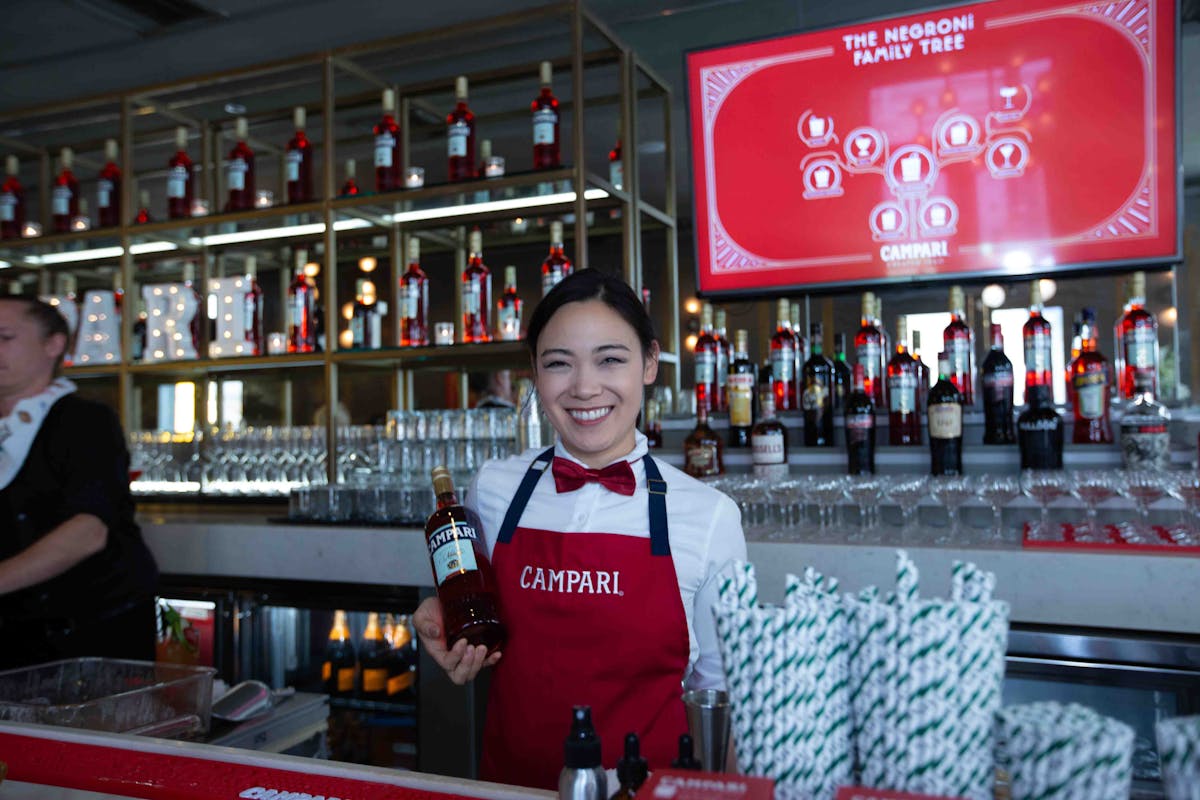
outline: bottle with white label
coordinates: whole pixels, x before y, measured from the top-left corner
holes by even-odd
[[[1072,441],[1076,444],[1105,444],[1113,442],[1110,420],[1110,405],[1109,384],[1111,373],[1109,360],[1097,350],[1098,334],[1095,311],[1089,307],[1082,311],[1080,331],[1081,351],[1072,366],[1071,384],[1074,401],[1074,420]]]
[[[796,410],[797,384],[798,380],[795,364],[795,338],[791,332],[790,311],[790,302],[786,299],[779,299],[777,305],[777,323],[776,330],[770,341],[769,357],[771,370],[771,384],[774,396],[775,408],[781,410]]]
[[[497,304],[497,336],[500,341],[518,341],[522,336],[522,312],[523,302],[517,293],[517,271],[514,265],[505,266],[505,284],[503,293]]]
[[[854,340],[856,363],[863,365],[866,391],[877,408],[885,407],[885,387],[886,376],[882,369],[883,359],[883,335],[874,322],[875,299],[873,292],[864,292],[861,301],[860,328],[856,334]]]
[[[463,342],[467,343],[491,341],[489,318],[491,306],[491,272],[482,259],[482,238],[480,230],[473,230],[469,236],[469,254],[468,263],[461,276],[461,292],[463,331]]]
[[[1041,285],[1041,280],[1034,280],[1030,285],[1030,296],[1029,317],[1023,326],[1023,346],[1025,366],[1025,392],[1029,392],[1036,386],[1052,386],[1051,349],[1052,332],[1050,323],[1044,318]]]
[[[255,255],[247,255],[244,263],[245,289],[243,296],[244,322],[245,327],[244,336],[247,355],[260,356],[266,353],[263,318],[263,292],[257,280],[257,260]]]
[[[951,322],[943,331],[944,350],[950,359],[950,370],[948,377],[962,395],[962,403],[968,407],[974,404],[974,337],[972,329],[966,324],[965,313],[966,303],[964,290],[959,286],[952,286],[949,295],[949,310],[951,314]]]
[[[733,349],[727,335],[727,314],[724,309],[718,308],[714,310],[714,320],[713,335],[717,342],[716,377],[718,392],[714,409],[724,412],[729,410],[728,385],[729,370],[733,359]]]
[[[173,219],[191,218],[194,198],[193,163],[187,152],[188,128],[179,125],[176,129],[176,152],[169,161],[166,191],[168,206],[168,218]]]
[[[408,240],[408,267],[399,282],[400,306],[400,347],[418,347],[428,345],[428,279],[420,264],[420,240],[411,234]]]
[[[357,279],[356,284],[355,301],[350,322],[351,338],[355,349],[378,349],[382,344],[382,316],[377,308],[376,290],[373,282],[366,279]]]
[[[573,271],[572,261],[565,254],[564,242],[563,223],[557,220],[550,223],[550,245],[549,252],[542,265],[542,282],[543,298],[556,285]]]
[[[79,184],[73,173],[73,150],[65,146],[60,153],[60,173],[55,179],[51,194],[53,230],[60,233],[71,232],[72,223],[79,214]]]
[[[623,136],[621,119],[618,115],[618,128],[616,141],[613,147],[608,154],[609,168],[609,180],[613,187],[618,190],[624,190],[624,178],[622,144],[622,140]]]
[[[118,157],[118,147],[116,139],[107,139],[105,145],[105,154],[106,162],[99,175],[97,183],[97,223],[99,227],[115,227],[121,223],[121,172],[116,162]]]
[[[700,333],[693,347],[694,367],[694,386],[697,408],[701,407],[710,412],[717,410],[717,398],[719,390],[716,380],[717,354],[718,343],[713,333],[713,310],[711,304],[703,302],[701,306],[701,314]]]
[[[403,163],[400,127],[396,119],[396,99],[394,89],[385,89],[382,93],[382,119],[373,127],[374,145],[374,159],[376,192],[385,192],[403,189],[402,177]]]
[[[247,144],[248,134],[248,123],[245,117],[237,117],[235,124],[235,134],[237,141],[229,153],[225,166],[226,185],[228,190],[228,199],[225,211],[230,212],[250,210],[254,208],[256,192],[255,187],[255,177],[254,154]]]
[[[1139,271],[1130,275],[1128,304],[1118,324],[1120,395],[1122,399],[1130,400],[1142,393],[1158,394],[1158,328],[1156,318],[1145,307],[1146,277],[1144,272]]]
[[[310,202],[313,198],[313,147],[305,132],[306,122],[306,109],[302,106],[296,106],[293,112],[293,119],[295,130],[293,138],[288,142],[285,153],[286,183],[287,199],[288,203]]]
[[[446,117],[447,154],[448,158],[448,180],[452,182],[475,179],[476,175],[475,128],[475,117],[468,106],[468,82],[466,76],[458,76],[455,82],[456,106]]]
[[[560,143],[559,102],[552,92],[552,64],[548,61],[542,61],[539,70],[541,86],[538,96],[532,101],[531,109],[533,152],[533,165],[535,170],[558,168],[561,164]]]
[[[753,472],[756,476],[769,479],[786,477],[788,471],[787,458],[787,432],[785,427],[776,417],[773,392],[763,392],[760,397],[760,418],[751,430],[751,441]]]
[[[0,239],[16,239],[21,237],[25,222],[25,196],[23,187],[19,179],[19,160],[15,155],[8,155],[6,159],[6,178],[0,189]]]
[[[951,367],[949,353],[939,353],[939,380],[930,392],[928,403],[928,421],[931,457],[931,475],[962,475],[963,402],[961,393],[950,379]]]

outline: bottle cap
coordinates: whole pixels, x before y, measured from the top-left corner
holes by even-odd
[[[480,143],[479,150],[481,162],[485,162],[492,157],[492,139],[483,139]]]
[[[69,147],[63,147],[60,154],[60,162],[62,170],[70,170],[73,166],[73,150]]]
[[[196,266],[194,262],[187,261],[183,263],[182,270],[182,278],[185,283],[192,283],[195,279]]]
[[[1040,280],[1033,280],[1030,285],[1030,307],[1036,308],[1042,306],[1043,300]]]
[[[257,260],[255,255],[247,255],[244,262],[244,274],[251,278],[255,278],[257,274]]]
[[[248,137],[248,123],[245,117],[240,116],[236,118],[235,125],[235,131],[237,139],[243,143]]]
[[[189,129],[185,126],[179,126],[176,128],[175,141],[177,150],[182,151],[186,150],[189,137]]]
[[[116,139],[110,138],[105,141],[105,157],[108,162],[115,162],[118,156],[118,144]]]
[[[790,310],[790,318],[793,324],[793,330],[800,332],[801,306],[799,303],[791,303]]]
[[[352,179],[356,177],[356,159],[347,159],[345,163],[345,174],[347,179]]]
[[[306,109],[302,106],[298,106],[294,108],[293,115],[294,128],[299,131],[305,129],[306,125]]]
[[[476,229],[471,231],[469,235],[469,250],[472,255],[481,255],[482,251],[482,235],[480,231]]]
[[[908,328],[907,317],[904,315],[900,315],[897,321],[897,333],[896,340],[897,344],[903,345],[907,346],[908,336]]]
[[[300,248],[295,251],[295,258],[297,271],[303,271],[308,261],[308,249]]]
[[[556,220],[551,222],[550,227],[550,240],[552,244],[559,245],[563,244],[564,239],[563,232],[563,222]]]
[[[6,158],[6,175],[14,176],[19,173],[19,160],[17,156],[13,155],[8,155]]]
[[[913,330],[912,333],[913,350],[919,350],[921,346],[921,336],[919,330]]]
[[[1144,271],[1136,271],[1130,275],[1129,284],[1129,300],[1144,300],[1145,296],[1146,277]]]
[[[725,309],[718,308],[714,310],[714,326],[719,331],[724,330],[727,326],[727,314]]]
[[[549,61],[542,61],[539,67],[540,81],[542,86],[550,86],[552,82],[552,63]]]
[[[1003,340],[1001,325],[994,322],[990,324],[990,334],[993,347],[998,346],[1002,348]]]
[[[449,470],[443,465],[438,465],[433,468],[431,472],[432,481],[435,494],[442,494],[451,493],[455,490],[452,476]]]
[[[640,743],[636,733],[631,732],[626,735],[625,740],[623,757],[618,761],[616,768],[618,779],[623,786],[629,786],[635,789],[645,782],[648,776],[648,763],[646,759],[640,756]]]
[[[702,329],[705,330],[711,329],[713,324],[713,309],[710,303],[704,301],[701,306],[701,321]]]
[[[814,322],[810,324],[810,337],[813,341],[812,343],[815,345],[819,344],[823,338],[823,324],[820,322]]]
[[[861,305],[862,311],[862,316],[865,318],[870,318],[874,315],[875,301],[873,292],[865,292],[862,297]]]
[[[458,76],[455,80],[455,96],[458,101],[466,100],[468,96],[468,80],[466,76]]]
[[[139,206],[144,209],[148,209],[150,202],[150,191],[143,189],[139,191]]]
[[[965,306],[965,298],[963,290],[961,286],[955,285],[949,289],[949,310],[952,312],[960,312],[964,310]]]
[[[515,288],[517,281],[516,265],[509,265],[505,267],[505,282],[506,286],[511,286]]]
[[[875,296],[874,309],[874,316],[876,320],[882,322],[882,298],[879,296]]]
[[[396,107],[395,91],[389,88],[382,91],[382,110],[387,114],[394,114]]]
[[[408,241],[408,259],[409,263],[418,263],[420,258],[420,239],[414,235],[410,235]]]
[[[690,734],[686,733],[680,735],[678,742],[678,756],[676,760],[672,762],[672,767],[681,769],[696,770],[700,769],[700,764],[694,755],[694,749],[693,740]]]
[[[745,329],[739,329],[735,331],[734,341],[736,354],[748,355],[749,332]]]
[[[564,759],[565,767],[573,769],[589,769],[601,766],[601,743],[592,723],[590,706],[574,706],[572,713],[572,724],[570,732],[564,743]]]
[[[777,303],[777,316],[780,321],[790,321],[790,304],[788,300],[784,298],[780,298]]]

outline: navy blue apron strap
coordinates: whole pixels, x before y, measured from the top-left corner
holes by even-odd
[[[510,543],[518,523],[531,496],[537,483],[551,463],[554,455],[554,447],[550,447],[537,456],[528,469],[506,513],[496,543]]]
[[[642,458],[646,475],[649,504],[649,524],[652,556],[670,556],[667,516],[666,501],[667,485],[653,459],[648,454]]]

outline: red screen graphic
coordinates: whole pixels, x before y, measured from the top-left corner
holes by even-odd
[[[818,288],[867,282],[1041,273],[1093,265],[1160,263],[1179,259],[1176,82],[1177,20],[1173,1],[1133,0],[1111,4],[1066,4],[1052,0],[999,0],[688,54],[688,71],[699,289],[706,293],[743,293],[795,287]]]

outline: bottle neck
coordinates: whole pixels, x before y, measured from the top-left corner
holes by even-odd
[[[451,491],[440,493],[436,496],[437,508],[440,510],[452,506],[460,505],[455,492],[452,489]]]

